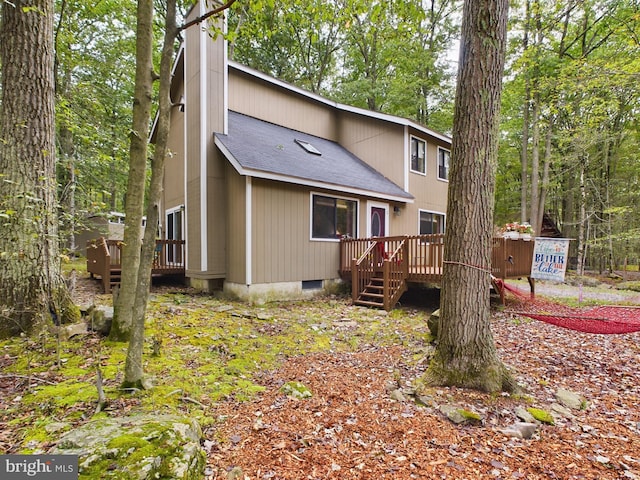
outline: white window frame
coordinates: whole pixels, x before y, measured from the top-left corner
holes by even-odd
[[[410,136],[409,153],[409,167],[411,172],[414,173],[425,176],[427,175],[427,151],[428,143],[423,139],[412,135]],[[424,171],[417,170],[413,169],[412,160],[412,154],[413,148],[412,148],[414,140],[418,142],[422,142],[424,145]]]
[[[311,241],[328,242],[339,242],[341,238],[317,238],[313,236],[313,206],[314,204],[313,200],[314,196],[319,196],[336,199],[351,201],[355,202],[356,222],[356,228],[355,237],[359,237],[359,227],[360,203],[360,199],[327,193],[312,191],[309,196],[309,238]]]
[[[421,220],[421,214],[424,213],[432,214],[441,216],[443,220],[443,231],[440,233],[444,233],[446,229],[446,214],[443,212],[434,211],[430,210],[423,209],[419,209],[418,212],[418,227],[417,229],[418,235],[424,235],[420,232]]]
[[[166,210],[165,209],[164,224],[161,237],[165,240],[180,240],[185,241],[185,208],[183,204]],[[164,251],[164,257],[163,261],[168,265],[174,264],[179,260],[175,260],[185,253],[180,253],[180,247],[176,245],[166,245]],[[177,212],[181,213],[179,217],[180,222],[179,227],[180,235],[180,239],[173,238],[169,239],[168,237],[169,227],[169,216],[173,215],[173,223],[172,221],[174,236],[175,237],[177,222],[175,221]],[[180,260],[184,262],[184,257]]]
[[[184,237],[185,228],[185,214],[183,204],[166,210],[165,211],[164,221],[165,221],[163,234],[163,238],[167,240],[176,240],[168,238],[169,220],[168,219],[169,215],[174,215],[174,219],[177,212],[181,212],[180,219],[180,228],[181,236]],[[181,239],[184,240],[184,238]]]
[[[438,180],[448,182],[449,180],[450,162],[451,151],[448,149],[442,147],[438,147],[437,152],[437,176]],[[446,165],[446,178],[441,177],[440,172],[440,168],[441,152],[445,152],[448,153],[448,161]]]
[[[372,237],[371,224],[371,212],[372,208],[380,208],[385,210],[385,231],[383,236],[387,236],[389,232],[389,205],[385,203],[376,202],[368,201],[366,211],[367,209],[366,229],[367,237]]]

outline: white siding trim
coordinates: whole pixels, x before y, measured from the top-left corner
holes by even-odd
[[[404,174],[404,185],[403,187],[405,191],[409,191],[409,181],[410,159],[410,147],[411,149],[410,140],[411,136],[410,135],[408,126],[404,126],[404,147],[403,160],[404,166],[403,170]]]
[[[199,56],[200,82],[199,86],[200,94],[200,201],[200,211],[201,261],[200,270],[204,272],[208,270],[208,225],[207,218],[208,214],[207,205],[207,141],[209,137],[208,110],[208,73],[207,56],[208,46],[210,42],[208,35],[208,30],[204,28],[199,28],[200,58]],[[199,2],[200,16],[205,15],[205,2]]]
[[[366,216],[367,214],[366,223],[366,233],[367,237],[372,237],[371,224],[371,208],[381,208],[385,210],[385,231],[382,236],[389,236],[390,227],[389,223],[390,219],[389,214],[389,204],[372,201],[366,201]]]
[[[246,232],[245,245],[245,256],[246,262],[245,269],[245,282],[247,286],[252,285],[252,177],[247,176],[245,182],[245,228]]]
[[[223,38],[224,45],[223,50],[223,62],[224,66],[223,79],[223,130],[224,134],[228,134],[228,111],[229,101],[228,88],[229,84],[228,51],[228,42],[226,38],[228,22],[227,19],[227,15],[223,15],[223,30],[225,34]]]
[[[185,256],[185,271],[190,270],[188,250],[189,249],[188,232],[188,219],[189,205],[187,192],[188,190],[187,185],[188,173],[187,169],[188,163],[188,132],[187,125],[189,117],[188,115],[187,102],[188,95],[187,90],[187,69],[185,64],[182,69],[183,83],[184,108],[183,125],[183,198],[185,206],[184,217],[184,232],[185,248],[184,252]],[[184,47],[182,53],[185,59],[186,58],[187,46],[187,35],[185,34],[183,43]]]

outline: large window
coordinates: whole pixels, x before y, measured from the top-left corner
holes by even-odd
[[[442,214],[425,211],[419,211],[419,233],[422,235],[431,234],[435,234],[444,233],[445,223],[445,216]]]
[[[448,180],[449,165],[450,157],[450,151],[446,150],[442,148],[438,148],[438,178],[444,180]]]
[[[312,238],[317,239],[340,239],[342,236],[357,237],[357,201],[324,196],[314,194],[312,197]]]
[[[411,171],[423,174],[426,174],[426,142],[422,140],[415,137],[411,137]]]

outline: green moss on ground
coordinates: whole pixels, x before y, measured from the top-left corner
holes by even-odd
[[[39,420],[54,418],[75,424],[94,415],[97,403],[96,370],[99,366],[108,403],[132,412],[178,413],[191,416],[203,425],[212,422],[205,414],[215,402],[228,398],[246,401],[265,389],[256,378],[257,372],[276,368],[285,358],[316,352],[354,351],[365,345],[389,346],[404,345],[419,353],[423,347],[428,330],[423,314],[412,310],[397,309],[389,313],[371,309],[353,308],[348,299],[316,300],[271,303],[257,306],[204,296],[193,296],[177,293],[154,296],[149,304],[145,333],[144,371],[154,388],[126,393],[121,390],[127,345],[93,335],[79,336],[60,342],[52,333],[29,339],[18,338],[0,342],[3,353],[14,360],[4,370],[20,376],[37,378],[21,399],[10,406],[21,420],[14,428],[22,430],[23,448],[27,449],[27,441],[44,444],[52,438],[36,434]],[[420,362],[420,353],[412,360]]]
[[[553,426],[555,423],[553,416],[548,412],[544,410],[536,408],[530,407],[526,409],[534,418],[542,423],[548,424]]]

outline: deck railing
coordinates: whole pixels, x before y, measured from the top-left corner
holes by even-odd
[[[400,237],[382,237],[369,239],[366,249],[359,258],[352,259],[351,268],[352,298],[362,304],[381,304],[387,311],[397,302],[406,289],[406,281],[408,270],[408,251],[406,238]],[[358,247],[364,247],[366,243],[359,243]],[[377,280],[377,284],[373,285]]]
[[[406,290],[406,281],[408,274],[408,245],[406,240],[400,243],[393,252],[391,252],[383,262],[383,308],[388,311],[399,301],[400,297]]]
[[[346,238],[341,240],[340,267],[340,275],[345,279],[350,278],[351,274],[352,259],[359,259],[367,249],[374,245],[378,245],[379,252],[394,252],[401,243],[405,246],[405,253],[407,273],[408,278],[418,281],[439,281],[443,262],[444,246],[444,234],[434,234],[426,235],[403,236],[360,238],[356,239]]]
[[[123,242],[119,240],[107,240],[101,238],[87,241],[87,271],[93,276],[99,276],[103,285],[105,293],[110,293],[112,283],[118,283],[121,271],[121,263]],[[156,240],[152,269],[152,274],[159,275],[168,275],[185,274],[185,242],[181,240]]]
[[[444,234],[362,238],[357,239],[345,238],[340,241],[340,272],[341,278],[352,281],[352,296],[355,302],[368,288],[381,271],[384,279],[384,308],[388,310],[396,303],[403,290],[405,282],[430,283],[440,283],[442,276],[442,268],[444,261]],[[498,279],[530,277],[533,251],[535,242],[522,239],[510,239],[495,237],[492,244],[492,275]],[[533,294],[533,283],[530,279]]]
[[[431,280],[439,282],[442,272],[442,267],[444,260],[444,234],[427,235],[382,237],[360,238],[356,239],[348,238],[341,239],[340,256],[340,274],[345,278],[351,278],[352,260],[360,258],[374,244],[381,245],[380,249],[385,252],[393,252],[402,241],[407,247],[408,276],[425,281]],[[534,240],[514,239],[508,239],[500,237],[494,237],[492,248],[492,274],[497,278],[505,279],[530,275],[534,244]]]

